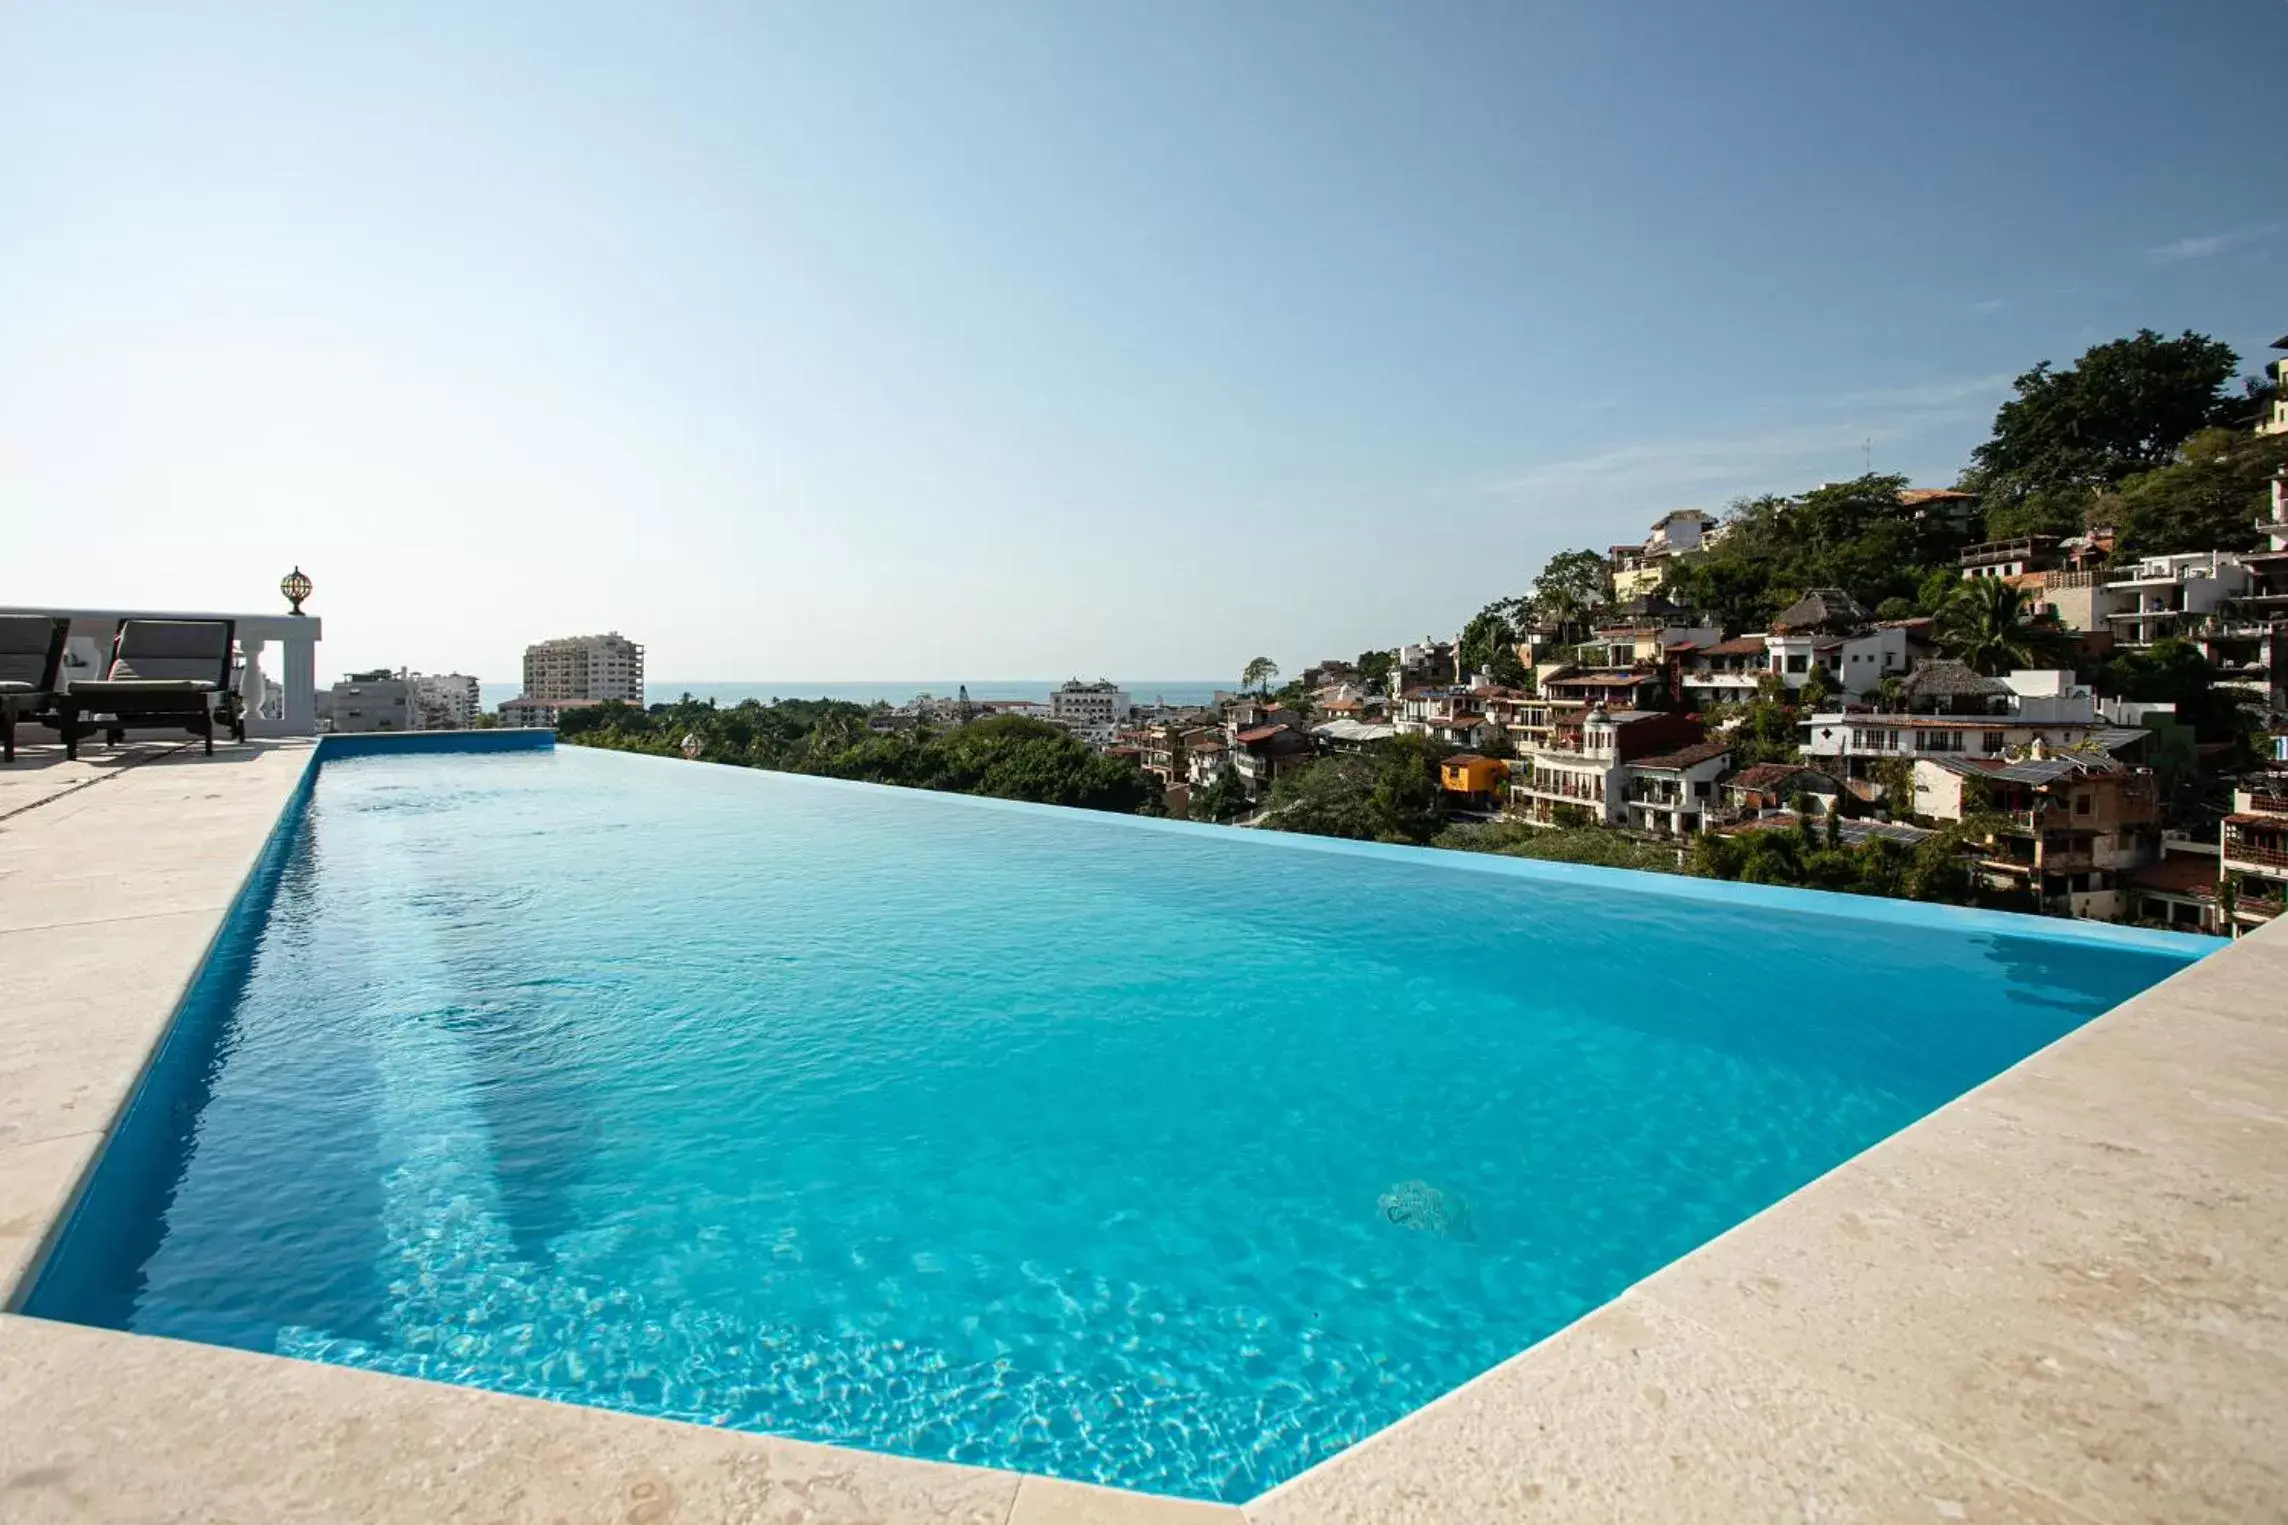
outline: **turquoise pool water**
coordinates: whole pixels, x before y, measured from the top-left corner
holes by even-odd
[[[37,1314],[805,1438],[1215,1499],[1246,1500],[1533,1342],[1811,1178],[2176,968],[2206,945],[2026,921],[1667,881],[1189,828],[568,749],[485,756],[367,756],[328,761],[279,847],[274,887],[243,904],[27,1306]]]

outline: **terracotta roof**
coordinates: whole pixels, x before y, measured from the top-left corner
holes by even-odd
[[[1939,501],[1978,501],[1978,494],[1952,489],[1908,489],[1899,494],[1898,502],[1910,506]]]
[[[1468,753],[1464,752],[1452,755],[1442,760],[1442,766],[1457,766],[1472,763],[1490,761],[1481,754]]]
[[[1765,637],[1761,635],[1745,635],[1716,643],[1701,650],[1708,655],[1764,655],[1768,650]]]
[[[2218,895],[2219,871],[2216,861],[2188,855],[2165,858],[2134,872],[2130,877],[2133,883],[2143,888],[2212,900]]]
[[[1635,768],[1662,770],[1685,770],[1730,752],[1729,742],[1720,740],[1708,740],[1682,748],[1674,752],[1658,756],[1635,759],[1628,765]]]
[[[1188,750],[1195,752],[1208,752],[1225,750],[1225,743],[1219,740],[1208,739],[1189,744]]]
[[[1234,739],[1243,744],[1250,744],[1262,741],[1286,728],[1279,725],[1264,725],[1237,733]]]
[[[1768,789],[1795,778],[1807,775],[1818,778],[1829,785],[1831,792],[1836,782],[1831,776],[1817,769],[1795,764],[1768,762],[1753,765],[1743,770],[1727,781],[1731,785],[1754,789]]]

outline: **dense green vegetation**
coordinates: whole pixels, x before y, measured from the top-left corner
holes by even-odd
[[[1540,827],[1514,821],[1455,824],[1438,834],[1432,845],[1444,848],[1497,854],[1506,856],[1647,871],[1678,872],[1679,864],[1675,847],[1649,842],[1605,826]]]
[[[2062,371],[2045,361],[2015,379],[2013,397],[2000,405],[1989,440],[1977,448],[1962,485],[1981,494],[1990,537],[2080,533],[2103,495],[2126,482],[2170,465],[2182,444],[2204,428],[2238,422],[2263,383],[2251,383],[2245,398],[2231,398],[2226,389],[2240,362],[2230,346],[2190,331],[2170,340],[2148,329],[2127,338],[2095,346]]]
[[[1801,887],[1885,897],[1966,904],[1975,903],[1981,898],[1962,850],[1969,830],[1959,826],[1945,830],[1912,847],[1879,838],[1856,846],[1843,844],[1833,826],[1801,821],[1796,827],[1696,837],[1690,857],[1690,871],[1705,877],[1748,883]]]
[[[865,707],[837,701],[782,700],[768,706],[752,700],[727,708],[687,698],[675,704],[639,708],[614,703],[564,714],[558,734],[563,742],[660,755],[681,755],[686,737],[695,738],[705,761],[1124,813],[1155,813],[1162,793],[1158,781],[1128,760],[1095,753],[1060,727],[1022,717],[1000,715],[935,733],[925,729],[884,734],[870,730]]]
[[[1375,744],[1362,753],[1329,755],[1310,762],[1274,783],[1263,824],[1274,829],[1372,841],[1421,844],[1430,842],[1444,826],[1437,766],[1443,751],[1424,737],[1399,736]]]

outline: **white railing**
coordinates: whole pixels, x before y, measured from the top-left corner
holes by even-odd
[[[236,686],[245,705],[248,736],[304,736],[316,734],[315,645],[322,637],[322,622],[317,616],[119,608],[99,609],[23,605],[0,607],[0,614],[62,617],[71,622],[62,681],[99,678],[121,619],[232,620],[242,659]],[[273,682],[263,670],[262,655],[271,643],[282,646],[282,682]]]

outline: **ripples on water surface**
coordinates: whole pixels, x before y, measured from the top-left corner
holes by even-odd
[[[1403,1415],[2179,965],[2163,953],[1806,915],[1136,826],[1090,817],[566,749],[552,753],[348,759],[327,764],[259,935],[217,964],[34,1299],[35,1313],[706,1422],[1208,1498],[1243,1500]]]

